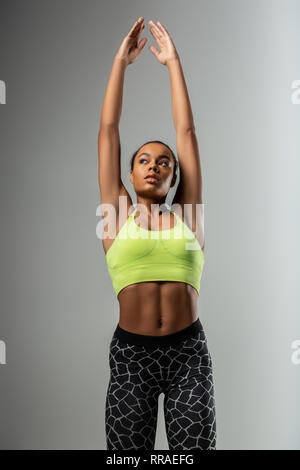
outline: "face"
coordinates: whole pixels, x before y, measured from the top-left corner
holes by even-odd
[[[133,169],[130,173],[130,180],[134,187],[136,194],[145,197],[155,197],[160,198],[166,196],[169,190],[176,183],[176,177],[174,174],[174,160],[172,154],[168,148],[162,144],[156,143],[150,143],[143,146],[135,156]],[[157,179],[153,180],[145,178],[151,174],[156,174]]]

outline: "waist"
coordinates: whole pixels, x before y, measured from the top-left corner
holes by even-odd
[[[118,324],[113,334],[113,338],[117,338],[122,342],[134,345],[151,346],[164,346],[173,345],[179,342],[189,338],[195,336],[200,332],[203,331],[203,327],[201,323],[199,317],[198,319],[185,328],[173,333],[165,335],[156,336],[139,334],[128,331],[122,328]]]

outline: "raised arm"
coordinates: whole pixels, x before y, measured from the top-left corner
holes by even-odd
[[[126,67],[135,61],[139,55],[147,40],[145,37],[138,43],[139,37],[144,27],[142,16],[136,21],[127,35],[124,39],[115,57],[106,90],[100,118],[100,128],[98,134],[98,177],[101,196],[101,203],[108,203],[113,204],[117,210],[118,206],[119,195],[126,195],[130,197],[121,179],[121,166],[120,162],[121,150],[119,132],[119,123],[121,115],[124,80]]]
[[[174,124],[176,132],[176,138],[177,152],[180,170],[180,180],[173,200],[173,204],[179,204],[184,212],[184,204],[192,204],[192,219],[190,223],[193,231],[201,232],[199,236],[203,239],[201,244],[204,248],[204,238],[203,229],[196,227],[196,204],[202,204],[202,180],[199,151],[192,111],[184,76],[178,53],[170,35],[164,26],[159,22],[155,23],[149,20],[150,31],[160,48],[160,52],[153,46],[149,47],[159,62],[168,67],[170,79],[172,98],[172,109]],[[197,220],[202,227],[203,221]],[[199,210],[202,214],[202,205]]]

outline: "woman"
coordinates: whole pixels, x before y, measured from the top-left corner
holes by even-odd
[[[149,141],[139,147],[132,157],[130,179],[137,196],[137,208],[131,213],[132,200],[121,180],[120,159],[120,144],[118,126],[121,113],[123,84],[126,67],[137,59],[147,40],[138,41],[144,27],[142,16],[135,23],[121,45],[115,57],[103,104],[98,144],[99,156],[99,181],[102,207],[111,207],[116,217],[115,236],[105,237],[102,241],[109,273],[120,305],[120,318],[111,340],[109,357],[110,375],[106,401],[106,434],[108,450],[153,450],[155,442],[159,393],[164,393],[164,413],[169,450],[216,449],[216,421],[212,364],[205,333],[197,313],[197,304],[204,258],[203,228],[196,218],[197,208],[202,206],[201,193],[202,189],[200,160],[190,104],[179,57],[171,38],[162,24],[149,21],[150,31],[160,47],[160,52],[153,46],[148,47],[160,63],[168,68],[170,75],[174,124],[177,136],[177,148],[181,177],[173,202],[177,209],[168,213],[161,210],[169,190],[176,182],[176,158],[168,145],[160,141]],[[182,212],[187,204],[193,209],[183,218]],[[121,210],[121,201],[125,202],[125,217]],[[169,219],[169,228],[165,228]]]

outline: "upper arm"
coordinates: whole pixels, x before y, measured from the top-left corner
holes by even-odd
[[[176,139],[177,151],[180,169],[180,182],[173,200],[180,204],[191,204],[202,203],[202,178],[199,152],[197,139],[195,131],[186,130],[188,131],[177,131]]]
[[[124,185],[121,179],[121,165],[120,160],[121,152],[120,139],[118,127],[101,127],[98,134],[98,178],[101,196],[101,203],[111,203],[118,211],[119,205],[119,196],[126,196],[128,199],[128,205],[132,204],[131,198]]]
[[[102,202],[116,204],[119,196],[119,192],[121,184],[120,149],[120,142],[119,131],[117,127],[103,127],[99,129],[98,138],[98,178]]]
[[[204,249],[204,228],[202,196],[202,178],[199,152],[197,138],[195,131],[191,130],[186,131],[177,131],[176,140],[178,158],[180,170],[180,180],[173,200],[173,204],[177,204],[181,206],[182,214],[185,215],[189,225],[193,232],[197,232],[199,242]],[[191,217],[189,217],[189,213],[184,211],[184,204],[188,204],[192,206]],[[197,205],[201,205],[196,209]]]

